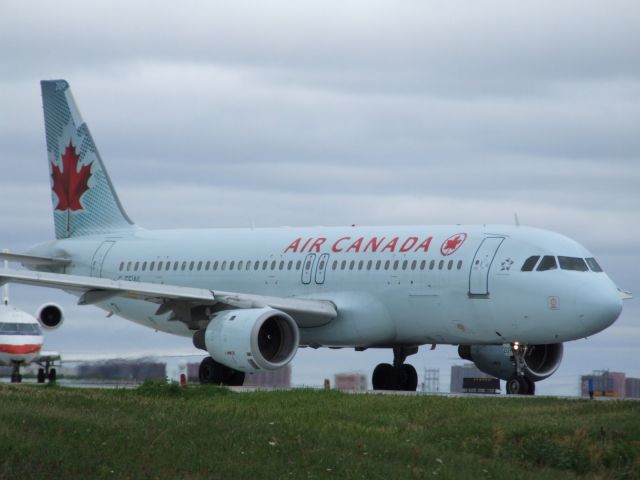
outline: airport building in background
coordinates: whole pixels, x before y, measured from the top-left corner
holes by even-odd
[[[335,389],[343,391],[367,391],[368,379],[364,373],[360,372],[350,372],[348,373],[339,373],[334,375],[334,385]]]
[[[590,383],[594,397],[634,398],[640,398],[640,378],[627,378],[625,372],[611,372],[607,370],[598,370],[589,375],[584,375],[580,377],[581,395],[586,398],[590,395],[589,391]]]
[[[245,376],[244,386],[279,388],[291,388],[291,383],[292,369],[290,363],[284,367],[273,371],[262,371],[251,374],[247,373]],[[194,383],[199,383],[199,375],[198,375],[200,363],[189,363],[187,366],[187,373],[189,382]]]
[[[464,387],[465,382],[464,378],[471,379],[487,379],[492,380],[496,378],[481,371],[472,363],[467,363],[463,365],[452,365],[451,370],[450,393],[471,393],[470,389]],[[499,393],[499,386],[497,392],[492,387],[490,392],[481,392],[476,390],[484,390],[485,388],[481,384],[473,389],[475,393]],[[489,384],[487,382],[487,388],[489,388]]]

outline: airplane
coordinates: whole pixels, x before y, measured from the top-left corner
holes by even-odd
[[[417,390],[416,368],[404,361],[423,345],[457,345],[460,357],[473,361],[480,369],[505,381],[508,394],[534,394],[536,382],[552,376],[563,358],[563,343],[594,335],[613,324],[622,311],[622,299],[632,297],[617,288],[586,248],[570,238],[550,231],[517,225],[383,226],[184,229],[176,230],[147,230],[134,223],[125,212],[66,80],[50,80],[41,82],[56,239],[36,245],[24,253],[11,255],[26,268],[0,271],[0,283],[10,282],[61,289],[77,296],[79,305],[95,305],[110,313],[154,329],[192,338],[194,346],[209,353],[200,363],[200,382],[241,386],[247,373],[280,368],[292,361],[299,347],[318,348],[391,349],[394,361],[377,365],[371,378],[374,390]]]
[[[41,351],[44,339],[40,327],[46,329],[57,328],[62,322],[62,316],[58,317],[62,310],[57,305],[47,304],[40,307],[36,318],[29,314],[10,305],[7,285],[4,285],[3,300],[0,306],[0,365],[12,366],[11,383],[19,383],[23,380],[20,371],[21,367],[34,363],[41,366],[38,370],[37,379],[38,383],[44,383],[48,378],[49,382],[56,382],[56,369],[51,367],[55,361],[60,360],[60,355],[56,352],[47,352]],[[4,259],[5,269],[7,268],[7,260]],[[48,325],[53,321],[53,327]]]

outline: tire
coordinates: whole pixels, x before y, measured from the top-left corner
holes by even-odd
[[[404,380],[402,387],[404,388],[399,388],[399,390],[410,391],[417,391],[418,377],[416,369],[410,364],[404,364],[401,366],[403,375],[399,376]]]
[[[46,378],[44,369],[43,368],[39,368],[38,370],[37,377],[37,383],[41,384],[44,383]]]
[[[507,380],[506,385],[507,394],[518,395],[527,395],[529,391],[529,381],[526,377],[514,374]]]
[[[524,377],[526,382],[527,382],[527,395],[535,395],[535,382],[529,378],[528,377]]]
[[[207,357],[202,360],[199,369],[199,380],[201,384],[210,384],[214,383],[215,377],[215,361],[211,357]]]
[[[373,372],[372,377],[372,385],[374,390],[394,390],[395,381],[394,369],[392,365],[386,363],[382,363],[377,365]]]
[[[55,368],[51,368],[49,371],[48,379],[50,383],[55,383],[57,378],[57,372]]]
[[[234,370],[232,370],[233,373],[228,380],[228,385],[231,386],[242,386],[244,382],[245,378],[245,372]]]

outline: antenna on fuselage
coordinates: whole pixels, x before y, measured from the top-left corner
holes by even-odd
[[[514,215],[515,225],[516,227],[520,227],[520,223],[519,218],[517,212],[515,212]]]
[[[7,282],[3,287],[3,304],[8,306],[9,302],[9,286]],[[4,259],[3,263],[3,267],[5,270],[8,269],[9,263],[7,259]],[[9,249],[3,249],[3,253],[9,253]]]

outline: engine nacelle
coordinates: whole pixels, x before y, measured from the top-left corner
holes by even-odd
[[[289,363],[295,355],[299,342],[299,330],[294,320],[287,314],[281,311],[269,308],[231,310],[220,312],[212,319],[205,330],[204,341],[207,350],[213,359],[233,369],[245,372],[255,372],[263,370],[274,370],[282,367]]]
[[[505,355],[503,345],[460,345],[458,349],[459,356],[464,359],[472,361],[482,371],[488,374],[504,380],[508,379],[516,370],[510,356]],[[552,375],[559,368],[563,355],[563,343],[556,344],[528,345],[524,358],[524,366],[525,374],[530,380],[537,381],[545,379]]]
[[[37,319],[39,323],[44,329],[49,330],[53,330],[58,328],[62,325],[64,318],[63,312],[60,306],[56,304],[45,304],[40,307],[37,314]]]

